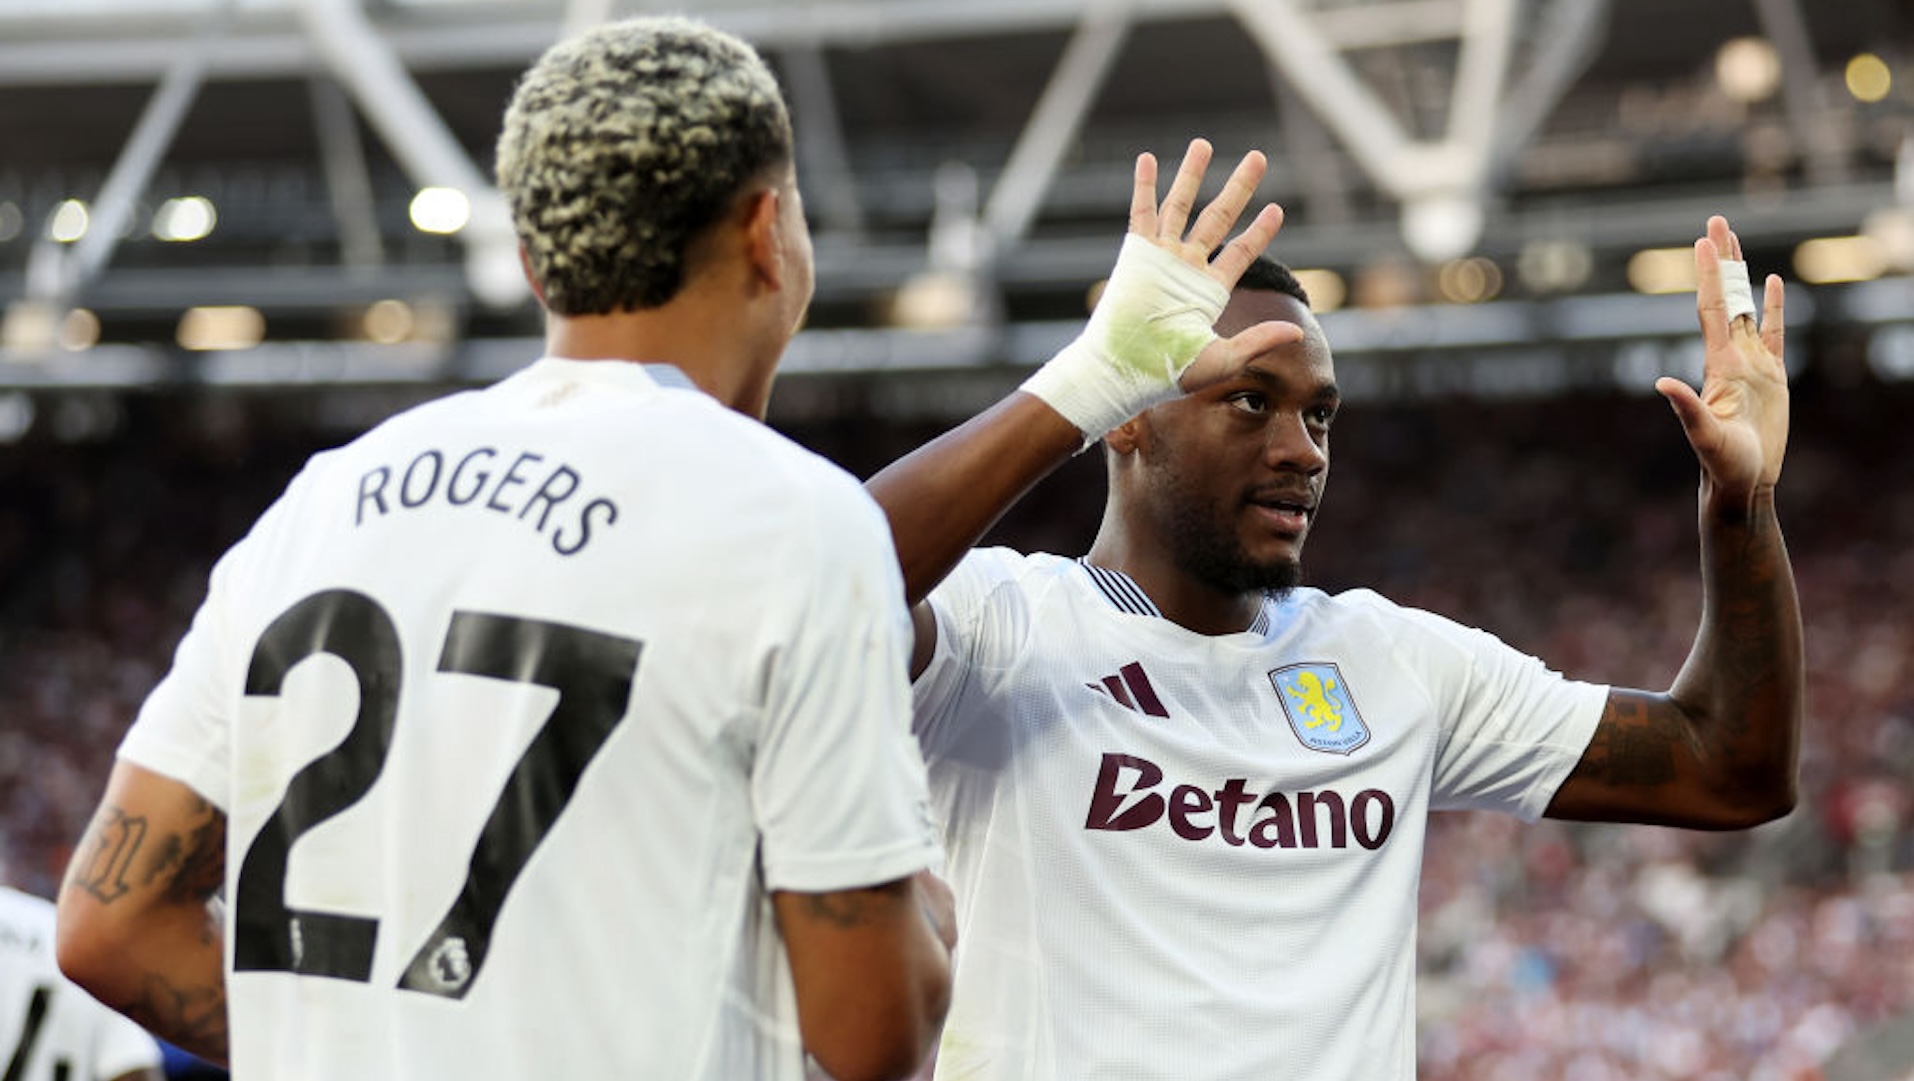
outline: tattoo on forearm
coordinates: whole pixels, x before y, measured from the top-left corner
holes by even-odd
[[[138,998],[118,1005],[121,1012],[153,1033],[178,1046],[215,1061],[226,1061],[229,1049],[226,992],[223,983],[202,987],[179,987],[162,974],[149,974]]]
[[[128,816],[121,808],[109,804],[103,806],[82,842],[82,856],[75,859],[69,876],[72,883],[92,895],[103,904],[109,904],[125,895],[131,888],[127,880],[128,872],[145,839],[148,821],[143,817]]]

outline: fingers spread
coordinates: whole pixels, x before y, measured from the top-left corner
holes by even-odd
[[[1206,252],[1220,244],[1252,197],[1267,170],[1267,159],[1260,151],[1250,151],[1244,155],[1215,199],[1204,209],[1189,237],[1190,242],[1202,245]]]
[[[1655,388],[1672,406],[1691,444],[1699,445],[1698,438],[1711,418],[1704,404],[1695,390],[1682,380],[1664,375],[1655,382]]]
[[[1137,159],[1134,174],[1133,192],[1129,218],[1130,232],[1148,237],[1156,234],[1157,173],[1157,163],[1153,154],[1144,151]]]
[[[1279,205],[1271,204],[1263,208],[1244,231],[1226,245],[1211,264],[1212,275],[1232,288],[1255,258],[1266,250],[1283,223],[1285,213]]]
[[[1715,247],[1720,258],[1738,261],[1744,259],[1738,237],[1733,232],[1725,218],[1715,214],[1708,219],[1706,230],[1708,238]]]
[[[1711,352],[1725,346],[1729,340],[1728,322],[1723,294],[1717,244],[1705,236],[1695,242],[1695,252],[1697,287],[1697,313],[1706,348]],[[1722,230],[1726,228],[1722,219],[1716,218],[1710,221],[1711,232],[1716,222],[1722,222]]]
[[[1180,239],[1187,224],[1212,154],[1211,144],[1200,138],[1191,142],[1159,211],[1157,223],[1157,236],[1173,240]]]
[[[1766,349],[1778,360],[1784,359],[1785,322],[1784,315],[1784,284],[1780,276],[1771,274],[1765,279],[1764,308],[1761,323],[1761,338]]]

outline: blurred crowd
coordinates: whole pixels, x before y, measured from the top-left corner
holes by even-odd
[[[1808,1081],[1844,1043],[1914,1006],[1914,785],[1914,439],[1900,433],[1914,406],[1914,385],[1830,386],[1805,378],[1796,389],[1794,427],[1779,503],[1808,622],[1809,702],[1800,806],[1788,819],[1745,834],[1520,822],[1487,814],[1438,815],[1423,885],[1421,1028],[1423,1081]],[[1487,629],[1574,677],[1653,688],[1666,687],[1691,643],[1700,599],[1693,460],[1667,407],[1652,397],[1582,395],[1523,402],[1350,403],[1336,430],[1333,478],[1305,562],[1311,583],[1334,590],[1361,586]],[[105,778],[115,744],[197,605],[210,565],[314,450],[351,433],[315,427],[297,402],[174,397],[121,402],[112,436],[76,444],[33,436],[0,454],[0,879],[48,896]],[[1075,554],[1089,541],[1102,493],[1098,455],[1087,453],[1038,489],[990,539]],[[793,436],[864,475],[937,430],[865,420],[791,426]]]

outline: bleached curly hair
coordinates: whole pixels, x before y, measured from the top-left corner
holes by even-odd
[[[551,47],[522,77],[506,112],[497,150],[497,177],[549,310],[567,316],[651,308],[669,301],[683,285],[687,250],[699,233],[719,218],[748,183],[791,161],[793,141],[788,112],[775,78],[748,44],[706,25],[683,17],[644,17],[613,22]]]

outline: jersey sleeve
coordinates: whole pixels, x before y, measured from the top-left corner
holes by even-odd
[[[1504,811],[1531,821],[1540,818],[1590,742],[1606,701],[1608,687],[1569,679],[1492,635],[1425,612],[1401,608],[1412,632],[1404,637],[1444,726],[1434,762],[1432,808],[1436,810],[1483,809]]]
[[[86,1081],[109,1081],[139,1070],[159,1070],[162,1063],[162,1052],[156,1040],[137,1024],[105,1006],[94,1003],[101,1016],[94,1056],[94,1074]]]
[[[847,475],[809,501],[810,536],[795,539],[799,560],[777,569],[803,591],[795,621],[782,633],[768,681],[763,726],[753,766],[752,787],[761,835],[764,879],[768,889],[826,892],[893,881],[937,864],[942,856],[931,829],[924,764],[908,729],[908,648],[910,629],[896,557],[882,513]]]
[[[120,758],[188,785],[221,810],[230,812],[230,771],[228,767],[234,694],[239,676],[233,672],[235,652],[224,614],[224,601],[243,556],[244,541],[222,557],[212,573],[207,594],[175,652],[172,667],[149,694],[117,751]]]
[[[933,758],[960,739],[961,704],[977,679],[993,668],[1004,667],[1019,650],[1028,623],[1014,583],[1026,560],[1022,555],[1005,547],[972,550],[927,598],[937,626],[937,639],[931,661],[913,683],[913,726],[926,754]]]

